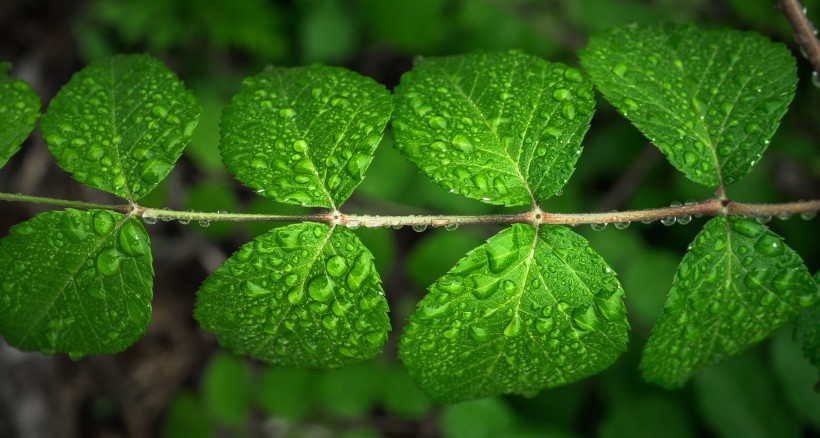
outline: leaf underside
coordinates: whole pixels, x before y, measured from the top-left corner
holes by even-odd
[[[317,64],[309,67],[287,68],[270,68],[255,76],[246,79],[242,90],[224,111],[221,124],[222,138],[220,147],[226,167],[241,183],[256,190],[260,195],[290,204],[337,209],[350,195],[362,180],[392,112],[392,97],[385,88],[371,79],[345,69]]]
[[[668,388],[681,387],[698,368],[717,363],[750,347],[796,317],[801,310],[815,303],[820,297],[820,293],[799,256],[764,225],[748,219],[736,217],[717,217],[710,220],[696,238],[679,266],[666,304],[653,328],[640,365],[646,379]]]
[[[711,187],[730,184],[747,175],[766,149],[794,95],[797,81],[795,60],[784,44],[774,43],[756,33],[731,30],[702,30],[692,25],[665,24],[650,26],[628,25],[614,28],[602,34],[592,36],[586,48],[579,52],[581,62],[602,94],[649,139],[665,154],[670,163],[694,182]]]
[[[513,225],[469,253],[447,274],[433,284],[412,315],[400,339],[399,356],[418,385],[435,400],[448,403],[502,394],[533,394],[543,389],[570,383],[605,369],[626,349],[628,325],[623,302],[623,291],[613,272],[581,236],[562,226],[541,226],[537,232],[529,225]]]
[[[425,58],[416,63],[413,70],[403,75],[396,92],[395,147],[439,185],[451,191],[486,203],[511,206],[536,204],[556,194],[565,184],[574,170],[574,165],[581,151],[581,141],[588,128],[595,107],[591,84],[577,70],[519,52],[490,52],[439,58]]]
[[[40,100],[29,84],[24,81],[13,79],[6,74],[11,66],[7,63],[0,63],[0,169],[4,166],[11,156],[18,152],[23,141],[29,136],[40,116]]]
[[[103,210],[81,211],[69,210],[42,213],[12,228],[8,236],[0,241],[0,332],[9,344],[21,350],[51,353],[68,353],[75,359],[86,355],[111,353],[124,350],[144,334],[150,321],[153,271],[148,236],[139,220]]]
[[[388,307],[370,253],[352,232],[347,229],[312,223],[301,223],[275,229],[244,245],[205,281],[197,294],[195,316],[205,330],[216,334],[221,345],[238,353],[248,355],[271,364],[317,368],[333,368],[371,358],[379,354],[389,331]]]
[[[131,201],[136,201],[149,192],[168,174],[190,140],[202,109],[179,79],[159,61],[147,55],[117,55],[105,61],[92,63],[74,75],[50,103],[41,123],[41,131],[48,147],[60,167],[71,173],[75,179],[91,187],[111,193]]]

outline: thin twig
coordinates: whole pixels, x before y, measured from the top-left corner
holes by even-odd
[[[799,0],[777,0],[777,5],[787,19],[793,30],[795,41],[799,44],[813,68],[816,75],[820,75],[820,41],[816,38],[815,30],[805,13],[805,9]]]
[[[408,215],[402,216],[372,215],[350,215],[335,211],[303,215],[279,215],[181,211],[150,208],[126,205],[107,205],[15,194],[0,193],[0,200],[33,202],[65,207],[113,210],[141,217],[145,220],[176,220],[186,223],[192,221],[215,222],[320,222],[352,228],[362,226],[370,228],[383,227],[426,226],[452,226],[476,224],[511,224],[515,223],[568,225],[647,222],[706,216],[736,215],[757,218],[786,217],[796,214],[810,215],[820,209],[820,200],[802,201],[777,204],[756,204],[738,203],[727,199],[713,198],[699,202],[660,208],[629,211],[593,213],[546,213],[536,207],[532,210],[518,213],[485,215]]]

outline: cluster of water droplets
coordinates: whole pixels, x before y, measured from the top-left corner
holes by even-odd
[[[561,234],[549,247],[538,243],[532,258],[530,256],[535,231],[525,226],[516,225],[494,237],[434,284],[411,319],[402,342],[403,355],[412,355],[415,348],[422,355],[434,353],[433,359],[424,364],[426,372],[445,374],[462,368],[453,363],[475,363],[491,351],[504,346],[505,364],[490,364],[482,373],[509,373],[512,381],[519,381],[523,372],[527,381],[537,380],[552,384],[566,383],[595,367],[606,354],[586,347],[589,342],[612,342],[626,336],[613,327],[624,324],[623,292],[612,271],[578,236],[568,231],[556,231]],[[591,278],[587,284],[581,284],[573,269],[585,273],[584,278]],[[578,295],[578,290],[595,290],[591,296]],[[561,240],[570,236],[578,242],[566,243]],[[543,371],[560,367],[561,373]],[[601,335],[599,331],[606,331],[611,338]]]
[[[261,195],[297,205],[329,206],[329,196],[335,203],[346,198],[361,181],[379,143],[389,114],[390,95],[382,86],[352,72],[330,67],[316,65],[297,69],[270,69],[245,81],[243,91],[235,97],[225,116],[223,131],[223,152],[228,168],[240,181],[256,190]],[[307,89],[305,94],[296,94],[296,89]]]
[[[320,363],[330,366],[337,366],[379,350],[386,339],[387,319],[385,314],[387,307],[371,255],[352,234],[343,230],[335,230],[325,244],[329,227],[319,224],[298,224],[275,230],[274,234],[245,245],[206,281],[200,293],[205,306],[213,306],[207,317],[199,316],[209,330],[216,330],[221,341],[230,343],[241,351],[247,351],[250,346],[267,345],[264,350],[248,351],[252,355],[279,363]],[[226,326],[234,329],[221,332]],[[224,303],[232,303],[226,310]]]
[[[187,91],[179,80],[158,61],[147,56],[129,55],[114,58],[110,64],[92,64],[73,77],[51,102],[48,115],[43,119],[43,132],[47,143],[61,167],[73,173],[74,178],[91,186],[125,197],[137,196],[150,192],[171,170],[174,163],[191,137],[196,126],[199,109],[191,93]],[[123,87],[111,88],[112,67],[115,82]],[[116,129],[112,129],[110,118],[115,117]],[[116,112],[112,114],[112,101],[117,103]]]

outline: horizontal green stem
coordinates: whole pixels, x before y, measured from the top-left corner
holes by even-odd
[[[797,214],[811,214],[820,209],[820,200],[803,201],[775,204],[757,204],[741,203],[714,198],[695,203],[652,209],[599,213],[549,213],[537,209],[520,213],[481,215],[410,215],[398,216],[344,214],[340,212],[330,212],[302,215],[282,215],[181,211],[125,205],[109,205],[14,194],[0,193],[0,200],[30,202],[65,207],[112,210],[141,217],[145,220],[220,222],[322,222],[355,228],[361,226],[370,228],[381,227],[428,226],[454,226],[472,224],[500,224],[529,223],[574,225],[642,222],[682,220],[702,216],[734,215],[757,218],[788,217]]]

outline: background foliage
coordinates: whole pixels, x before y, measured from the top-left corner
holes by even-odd
[[[818,373],[802,356],[789,327],[740,357],[699,373],[683,390],[668,392],[642,382],[638,369],[639,354],[664,301],[681,255],[707,219],[694,219],[691,226],[633,225],[626,230],[577,228],[617,272],[627,294],[627,312],[632,329],[627,350],[612,367],[591,379],[529,397],[500,397],[444,407],[433,404],[417,390],[395,358],[395,337],[425,289],[470,249],[498,231],[500,227],[470,227],[451,233],[439,228],[416,234],[411,230],[359,229],[355,232],[374,255],[392,311],[393,332],[381,359],[327,373],[261,366],[218,350],[212,337],[201,332],[191,314],[194,293],[202,279],[243,243],[267,229],[271,224],[199,226],[162,223],[146,227],[152,238],[156,270],[154,312],[147,336],[125,353],[76,361],[0,350],[0,371],[5,372],[0,391],[0,436],[22,434],[36,426],[22,419],[47,403],[57,403],[56,417],[39,424],[82,436],[110,430],[178,436],[207,435],[217,430],[229,435],[332,436],[652,436],[673,431],[681,436],[796,436],[820,429],[820,398],[811,390]],[[579,66],[575,52],[585,45],[589,34],[623,22],[694,21],[701,25],[753,30],[787,43],[797,56],[799,81],[796,97],[765,155],[748,176],[729,188],[729,197],[742,201],[765,202],[818,197],[820,120],[819,91],[810,85],[808,66],[795,49],[788,26],[769,2],[656,2],[585,0],[566,2],[525,0],[501,1],[478,0],[242,1],[91,0],[77,3],[8,1],[0,9],[0,59],[13,62],[12,76],[28,80],[46,103],[79,67],[115,53],[148,51],[164,60],[190,87],[203,107],[199,126],[178,167],[140,204],[181,209],[271,212],[271,204],[233,183],[220,162],[218,120],[228,97],[239,91],[241,78],[259,72],[264,65],[301,65],[316,61],[348,67],[392,88],[417,55],[448,55],[480,49],[518,48],[553,61]],[[712,191],[687,180],[646,143],[641,134],[600,98],[577,170],[560,195],[542,204],[543,209],[562,212],[644,208],[711,196]],[[428,180],[392,148],[387,133],[365,180],[345,206],[348,213],[491,213],[497,207],[451,195]],[[36,135],[0,172],[0,191],[107,202],[114,199],[82,187],[57,168]],[[812,273],[820,267],[815,223],[794,219],[769,224],[804,260]],[[28,205],[4,204],[0,216],[0,235],[40,210]],[[805,1],[810,17],[820,22],[818,1]],[[283,213],[305,211],[296,207],[276,207]]]

